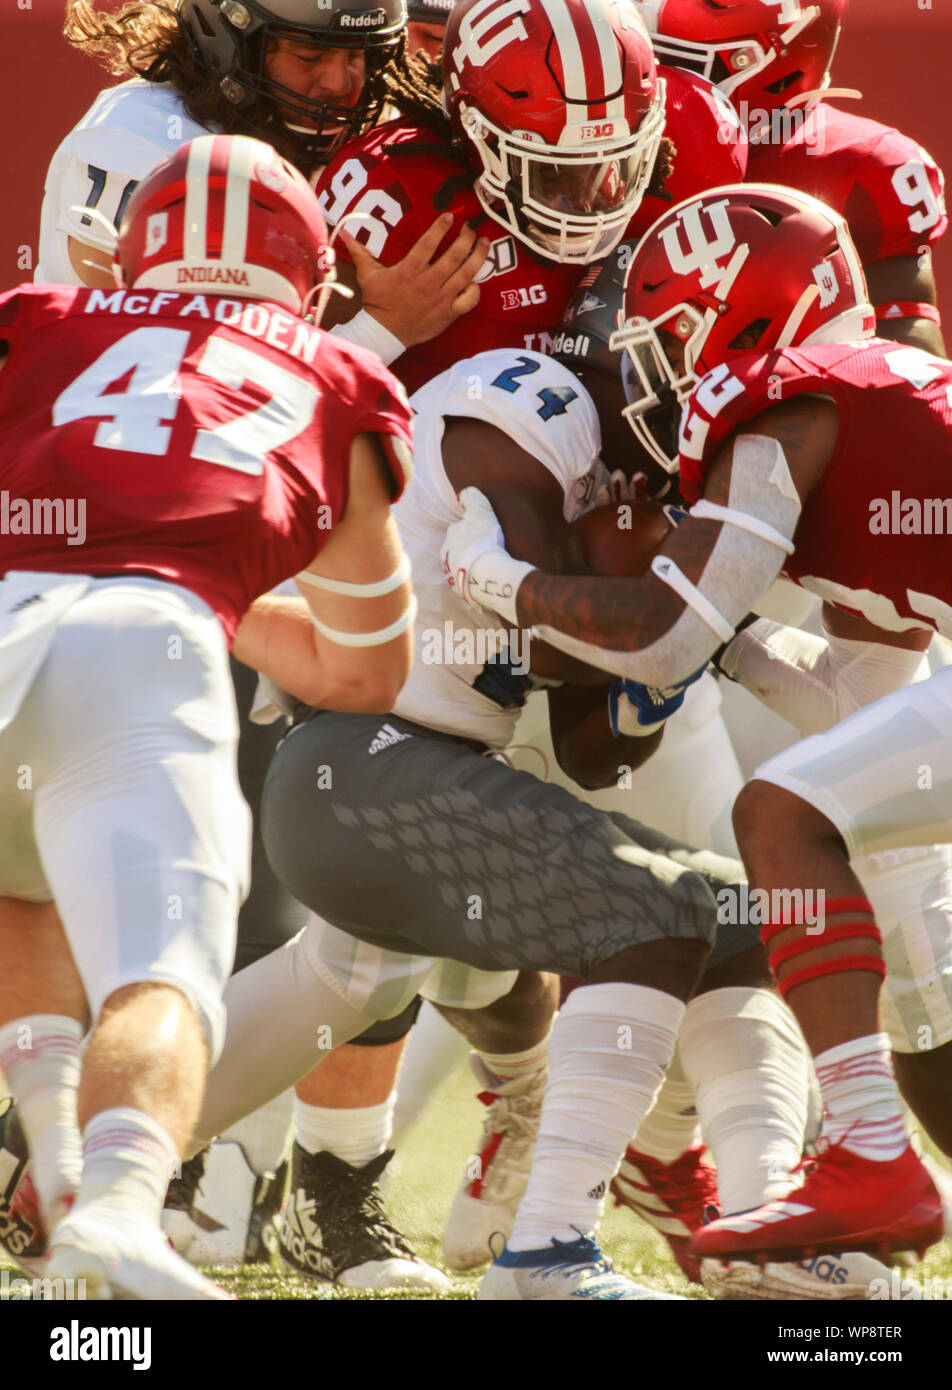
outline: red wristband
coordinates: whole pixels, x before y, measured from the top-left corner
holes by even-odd
[[[937,324],[941,324],[941,317],[938,309],[932,304],[925,302],[901,301],[892,301],[875,307],[875,314],[877,321],[894,320],[910,318],[922,318],[931,320]]]

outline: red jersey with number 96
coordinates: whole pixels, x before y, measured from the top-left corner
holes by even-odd
[[[834,400],[839,412],[837,443],[821,477],[805,501],[794,537],[795,550],[785,561],[783,574],[826,600],[893,632],[931,626],[952,638],[952,363],[911,347],[872,339],[848,344],[792,348],[763,355],[742,356],[711,370],[695,389],[682,415],[680,446],[681,490],[691,504],[703,495],[706,475],[720,448],[749,421],[779,403],[807,393]]]
[[[0,429],[4,463],[0,510],[0,574],[13,569],[103,575],[142,572],[182,585],[209,603],[230,639],[252,600],[311,563],[347,505],[350,446],[360,432],[378,433],[392,464],[397,496],[411,439],[410,411],[402,388],[374,355],[335,339],[274,304],[185,293],[96,290],[26,285],[0,296],[0,339],[10,345],[0,380]]]
[[[321,207],[329,226],[341,225],[386,266],[400,261],[441,212],[453,213],[453,224],[440,249],[442,253],[467,223],[491,243],[489,258],[476,278],[482,292],[478,306],[429,341],[409,347],[392,366],[411,393],[461,359],[504,347],[549,351],[569,299],[590,267],[560,263],[537,256],[483,208],[473,188],[474,174],[435,131],[402,119],[377,128],[347,144],[322,173],[317,188]],[[661,68],[667,87],[665,132],[676,145],[674,169],[666,182],[664,198],[646,195],[626,230],[626,237],[638,239],[669,206],[712,187],[742,180],[747,165],[747,143],[731,104],[705,79],[678,69]],[[341,242],[336,242],[339,259],[349,259]]]

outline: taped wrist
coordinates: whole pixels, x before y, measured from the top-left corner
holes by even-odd
[[[330,331],[334,335],[346,341],[375,353],[387,367],[405,352],[405,345],[391,332],[365,309],[361,309],[352,319],[345,323],[335,325]]]
[[[761,937],[768,954],[770,968],[777,982],[779,994],[785,999],[791,990],[802,984],[821,977],[848,971],[865,971],[877,974],[882,980],[885,976],[885,964],[881,954],[858,952],[823,960],[779,975],[780,966],[820,947],[849,940],[871,940],[881,947],[882,937],[875,921],[865,921],[858,918],[832,927],[824,927],[821,933],[801,936],[785,945],[771,948],[770,943],[780,934],[803,923],[768,923],[761,928]],[[866,913],[873,917],[873,907],[867,898],[845,897],[827,900],[824,909],[825,918],[844,913]]]

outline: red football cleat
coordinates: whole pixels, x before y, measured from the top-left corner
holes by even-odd
[[[689,1250],[690,1238],[704,1223],[706,1208],[719,1205],[714,1167],[703,1160],[704,1144],[696,1143],[670,1165],[640,1153],[630,1145],[610,1188],[617,1205],[625,1205],[664,1236],[679,1266],[688,1279],[700,1285],[700,1259]]]
[[[798,1261],[826,1252],[861,1251],[883,1255],[895,1250],[912,1249],[921,1252],[943,1237],[942,1201],[933,1181],[910,1146],[895,1160],[881,1162],[865,1159],[836,1144],[801,1168],[806,1174],[801,1186],[783,1198],[743,1213],[723,1217],[695,1233],[690,1247],[695,1256],[745,1260]]]

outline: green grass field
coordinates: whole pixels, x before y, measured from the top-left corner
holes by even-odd
[[[459,1175],[477,1143],[485,1110],[475,1101],[475,1084],[465,1066],[445,1083],[421,1119],[402,1142],[391,1165],[392,1176],[386,1190],[386,1203],[400,1228],[411,1239],[422,1258],[435,1265],[441,1266],[441,1233]],[[475,1298],[481,1274],[453,1276],[451,1293],[440,1295],[394,1292],[375,1293],[333,1288],[326,1284],[303,1280],[280,1269],[259,1266],[217,1267],[207,1271],[232,1293],[242,1299],[367,1299],[440,1301]],[[652,1286],[700,1300],[708,1298],[704,1291],[685,1280],[669,1255],[665,1242],[626,1210],[609,1209],[601,1229],[602,1244],[619,1269]],[[949,1280],[947,1297],[952,1298],[952,1242],[947,1241],[933,1249],[924,1263],[913,1270],[902,1270],[903,1277]]]
[[[485,1110],[475,1101],[475,1086],[469,1069],[465,1066],[446,1082],[423,1116],[400,1145],[391,1166],[393,1175],[386,1190],[386,1203],[400,1228],[413,1242],[422,1259],[441,1267],[441,1229],[466,1162],[478,1141]],[[708,1294],[682,1277],[663,1239],[625,1209],[608,1209],[601,1230],[602,1245],[618,1267],[643,1283],[704,1301]],[[481,1273],[454,1276],[452,1293],[440,1295],[392,1292],[376,1293],[341,1289],[305,1282],[287,1274],[255,1265],[237,1269],[216,1269],[211,1273],[231,1292],[242,1298],[422,1299],[429,1301],[475,1298]],[[935,1248],[922,1265],[902,1275],[949,1280],[948,1296],[952,1299],[952,1241]]]

